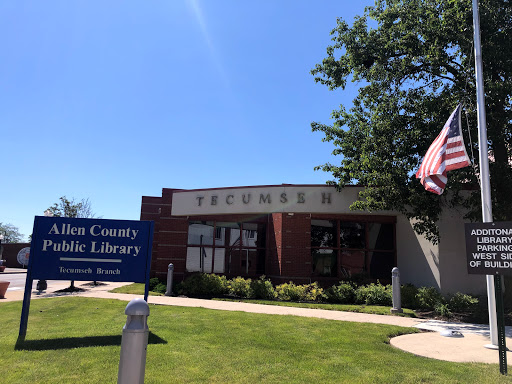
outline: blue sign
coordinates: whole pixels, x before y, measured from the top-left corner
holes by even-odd
[[[130,221],[36,216],[35,218],[22,308],[18,341],[23,341],[26,335],[30,305],[31,293],[34,279],[47,280],[106,281],[115,282],[130,282],[145,283],[144,299],[147,303],[149,291],[149,279],[154,222],[150,221]]]
[[[142,283],[146,281],[149,274],[153,233],[153,221],[132,221],[52,217],[44,217],[36,216],[35,220],[29,261],[32,279],[92,281],[135,282]]]

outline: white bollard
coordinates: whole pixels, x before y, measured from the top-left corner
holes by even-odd
[[[167,283],[167,289],[165,293],[165,296],[170,296],[172,295],[172,291],[173,277],[174,267],[172,263],[171,262],[168,266]]]
[[[402,313],[403,311],[401,307],[401,295],[400,276],[399,269],[395,266],[392,270],[392,296],[393,306],[391,310],[391,313]]]
[[[126,307],[125,312],[127,319],[125,326],[123,327],[118,378],[118,384],[144,384],[146,356],[149,332],[147,321],[149,314],[149,305],[142,299],[138,298],[130,301]]]

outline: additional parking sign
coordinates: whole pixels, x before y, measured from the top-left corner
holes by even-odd
[[[467,262],[468,274],[478,274],[493,275],[497,274],[504,275],[512,275],[512,222],[496,222],[492,223],[469,223],[465,224]]]

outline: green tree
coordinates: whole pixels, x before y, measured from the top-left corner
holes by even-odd
[[[65,196],[59,197],[59,202],[55,203],[45,211],[45,215],[50,216],[60,217],[81,218],[93,218],[97,217],[93,211],[89,199],[82,199],[78,201],[74,198],[69,199]],[[67,289],[71,290],[75,290],[74,281],[71,281],[70,285]]]
[[[335,29],[331,32],[333,44],[327,48],[327,57],[311,71],[316,81],[327,86],[331,90],[344,89],[348,81],[356,82],[360,87],[351,107],[343,106],[332,112],[333,125],[312,122],[312,130],[325,133],[323,140],[334,143],[334,155],[343,156],[338,164],[327,163],[315,168],[330,172],[334,179],[327,182],[342,187],[348,184],[359,184],[366,187],[360,194],[360,200],[352,204],[352,209],[373,211],[391,209],[401,212],[414,221],[414,229],[435,243],[439,240],[439,231],[436,225],[443,207],[461,205],[468,209],[467,218],[477,219],[481,216],[480,197],[477,177],[478,165],[450,172],[445,194],[441,197],[425,191],[415,176],[424,155],[458,102],[463,102],[466,115],[462,120],[466,146],[471,145],[467,133],[465,121],[469,122],[473,150],[478,163],[476,108],[476,90],[474,69],[472,6],[470,0],[376,0],[375,6],[366,8],[363,16],[356,17],[352,25],[339,18]],[[511,106],[512,84],[512,6],[509,0],[480,0],[481,35],[486,104],[493,211],[495,220],[511,220],[512,214],[512,172],[509,160],[512,155],[512,111]],[[471,193],[460,193],[470,188]]]
[[[78,201],[74,197],[70,200],[65,196],[59,197],[59,202],[54,204],[45,211],[45,213],[49,213],[51,216],[60,217],[83,218],[93,218],[97,217],[93,211],[89,199],[82,199]]]
[[[19,229],[15,226],[11,224],[5,223],[0,222],[0,235],[3,235],[2,243],[19,243],[23,241],[23,236],[19,231]]]

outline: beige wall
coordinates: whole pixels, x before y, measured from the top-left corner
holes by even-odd
[[[441,289],[438,256],[439,251],[437,245],[434,245],[421,236],[415,233],[413,229],[412,224],[405,216],[398,214],[396,227],[397,253],[397,263],[400,270],[401,283],[411,283],[417,286],[432,286]]]
[[[435,245],[413,231],[412,223],[402,215],[397,214],[397,263],[400,270],[401,279],[402,283],[411,283],[417,286],[432,286],[437,288],[445,295],[461,292],[482,295],[486,295],[486,288],[485,275],[468,275],[467,269],[463,212],[459,210],[445,208],[438,224],[441,236],[439,244]]]
[[[441,289],[444,294],[460,292],[478,294],[486,294],[486,288],[485,275],[469,275],[467,272],[467,259],[466,254],[463,212],[455,209],[444,210],[439,223],[441,238],[439,245],[440,252],[441,280]]]
[[[284,185],[280,186],[265,186],[195,190],[174,192],[173,197],[172,216],[185,216],[219,214],[283,213],[324,213],[343,214],[348,213],[352,214],[360,212],[350,211],[349,207],[353,201],[357,200],[360,187],[347,186],[339,193],[334,186],[320,185],[313,185],[295,186]],[[378,211],[371,214],[384,215],[390,215],[390,212]]]

